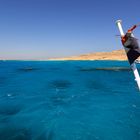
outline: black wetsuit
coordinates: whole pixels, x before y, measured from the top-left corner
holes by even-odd
[[[129,35],[128,37],[127,35],[127,39],[125,43],[124,42],[124,47],[128,48],[129,49],[127,53],[128,59],[130,64],[132,64],[140,55],[140,49],[138,41],[136,38]]]

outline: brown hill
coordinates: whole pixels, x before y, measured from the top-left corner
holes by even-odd
[[[84,54],[79,56],[75,56],[60,58],[51,58],[48,60],[127,60],[127,58],[124,50],[114,50],[116,51],[108,52],[100,52],[94,53]]]

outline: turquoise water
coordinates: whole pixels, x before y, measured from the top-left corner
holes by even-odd
[[[140,140],[140,94],[138,90],[132,73],[127,62],[113,61],[48,61],[44,62],[38,61],[0,61],[0,140]]]

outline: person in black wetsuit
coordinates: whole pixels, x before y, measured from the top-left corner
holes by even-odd
[[[127,55],[130,65],[133,63],[134,63],[134,62],[140,55],[140,47],[138,41],[138,39],[137,39],[133,36],[132,31],[138,26],[134,25],[131,29],[129,29],[125,35],[125,36],[122,37],[122,43],[125,48],[125,49],[127,53]]]

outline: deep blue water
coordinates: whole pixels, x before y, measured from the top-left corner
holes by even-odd
[[[127,62],[111,61],[43,61],[0,61],[0,140],[140,140],[140,94],[135,83],[133,73],[129,70],[129,66]]]

